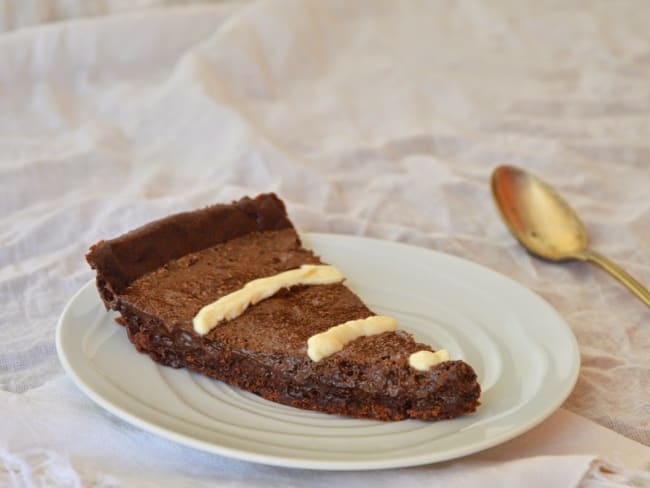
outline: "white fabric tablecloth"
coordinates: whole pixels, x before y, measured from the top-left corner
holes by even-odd
[[[93,275],[82,258],[89,245],[166,214],[273,190],[286,201],[291,218],[301,230],[363,235],[411,243],[464,257],[506,274],[540,294],[558,309],[576,334],[582,355],[580,379],[564,408],[641,444],[650,445],[650,311],[613,279],[587,263],[550,264],[529,257],[510,236],[493,208],[489,187],[490,172],[501,163],[526,167],[554,184],[585,220],[595,248],[619,263],[644,284],[650,284],[650,34],[650,4],[638,2],[327,1],[225,2],[221,3],[54,1],[40,3],[0,1],[0,154],[0,406],[39,409],[33,400],[49,390],[93,409],[77,390],[70,390],[56,356],[53,336],[59,312],[75,291]],[[12,450],[8,426],[12,419],[0,417],[0,445],[5,451],[5,473],[15,473],[18,465],[36,470],[38,449],[57,446],[45,437]],[[108,465],[98,463],[94,479],[113,476]],[[179,456],[192,451],[175,447]]]

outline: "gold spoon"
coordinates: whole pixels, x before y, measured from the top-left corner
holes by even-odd
[[[535,176],[519,168],[511,166],[500,166],[492,173],[492,191],[494,199],[502,217],[511,232],[528,251],[537,256],[552,261],[561,261],[573,259],[595,263],[620,281],[650,308],[650,292],[640,283],[620,267],[605,257],[588,249],[588,239],[585,227],[573,210],[553,188]]]

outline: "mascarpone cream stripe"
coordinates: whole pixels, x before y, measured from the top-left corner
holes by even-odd
[[[205,335],[223,320],[231,320],[239,316],[250,306],[272,296],[282,289],[300,285],[322,285],[342,282],[345,278],[340,271],[331,265],[309,265],[305,264],[299,268],[287,271],[268,277],[256,279],[249,282],[242,288],[219,299],[203,307],[193,319],[193,327],[198,334]]]

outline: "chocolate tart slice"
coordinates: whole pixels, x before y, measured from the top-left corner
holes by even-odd
[[[409,366],[409,356],[417,351],[432,349],[428,346],[416,343],[410,334],[397,330],[353,339],[342,350],[315,362],[306,353],[309,338],[345,322],[375,315],[345,284],[301,285],[285,289],[249,307],[238,317],[221,322],[202,336],[193,329],[193,318],[204,306],[240,289],[250,281],[295,269],[304,264],[323,264],[318,257],[303,247],[280,199],[273,194],[263,194],[253,199],[246,197],[231,204],[216,205],[192,212],[176,214],[148,224],[119,237],[94,244],[86,257],[96,274],[97,289],[106,307],[119,312],[118,322],[125,326],[130,340],[139,351],[146,353],[155,361],[176,368],[184,367],[255,393],[267,399],[295,407],[349,416],[386,420],[451,418],[475,411],[480,394],[475,372],[464,361],[445,361],[422,372]]]

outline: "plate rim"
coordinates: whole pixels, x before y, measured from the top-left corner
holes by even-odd
[[[55,340],[58,359],[66,373],[80,390],[94,402],[112,414],[137,427],[160,437],[197,450],[241,460],[275,466],[300,469],[342,471],[363,470],[378,470],[400,468],[443,462],[477,453],[511,440],[536,427],[554,413],[572,392],[578,380],[581,364],[579,347],[574,333],[569,325],[555,308],[537,293],[508,276],[468,259],[429,248],[406,243],[371,237],[345,234],[314,232],[299,232],[301,239],[309,240],[328,239],[358,241],[371,241],[381,245],[399,247],[418,252],[431,253],[441,258],[491,274],[523,290],[545,307],[552,311],[558,321],[566,330],[572,355],[574,366],[564,385],[563,391],[559,392],[547,408],[539,412],[527,422],[523,422],[511,429],[468,446],[461,446],[431,455],[425,453],[392,460],[383,459],[358,461],[350,460],[319,460],[296,458],[279,455],[263,454],[248,450],[229,447],[219,444],[198,439],[161,426],[156,423],[113,403],[99,393],[78,373],[66,354],[66,345],[63,338],[66,319],[82,294],[95,285],[95,278],[90,278],[69,300],[62,311],[57,323]],[[99,295],[97,294],[98,302],[102,305]]]

